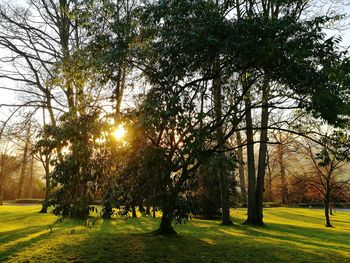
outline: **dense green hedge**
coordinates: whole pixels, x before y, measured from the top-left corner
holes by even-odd
[[[276,207],[281,207],[282,205],[280,203],[276,202],[264,202],[263,205],[265,208]]]
[[[263,205],[264,208],[277,207],[281,207],[282,205],[280,203],[276,202],[264,202]],[[237,207],[243,208],[247,208],[247,204],[245,203],[239,203]]]
[[[42,199],[26,198],[20,198],[22,199],[17,199],[13,202],[15,203],[28,204],[35,204],[42,203],[43,200]]]
[[[324,204],[320,202],[312,202],[308,203],[301,203],[289,205],[289,207],[293,207],[310,208],[320,208],[324,207]],[[333,203],[333,207],[340,208],[350,208],[350,203]]]

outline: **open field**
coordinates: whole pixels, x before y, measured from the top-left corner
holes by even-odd
[[[324,228],[323,211],[293,208],[273,208],[265,209],[265,227],[255,227],[245,226],[240,224],[245,217],[245,211],[240,209],[231,212],[235,222],[235,226],[229,227],[220,226],[217,221],[197,220],[191,220],[188,224],[175,226],[179,235],[166,237],[152,235],[151,231],[157,228],[159,220],[147,217],[126,220],[118,218],[109,221],[97,220],[95,225],[91,228],[84,226],[83,221],[67,220],[56,222],[57,218],[51,214],[43,215],[38,213],[39,206],[2,206],[0,210],[0,261],[21,262],[121,262],[293,262],[350,262],[350,212],[338,212],[331,218],[335,227],[331,229]],[[52,225],[52,232],[47,226]]]

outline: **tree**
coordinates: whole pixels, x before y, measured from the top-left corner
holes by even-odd
[[[347,90],[347,84],[343,85],[347,78],[342,72],[341,67],[348,68],[344,53],[337,51],[337,39],[325,39],[322,30],[322,24],[327,22],[330,18],[322,17],[308,21],[299,21],[293,12],[280,17],[275,15],[271,18],[264,15],[251,17],[247,19],[241,19],[241,23],[236,28],[243,24],[247,32],[255,32],[247,42],[235,40],[239,43],[250,43],[239,52],[241,61],[251,70],[246,72],[246,78],[256,79],[249,88],[253,90],[258,88],[260,92],[258,105],[262,108],[260,125],[255,129],[261,130],[257,174],[255,166],[254,141],[252,130],[254,129],[251,114],[253,96],[251,92],[246,95],[245,103],[247,112],[246,117],[247,144],[252,146],[247,146],[248,166],[248,214],[247,223],[254,224],[263,224],[262,205],[266,166],[267,138],[267,129],[274,129],[268,123],[269,108],[279,107],[274,104],[273,98],[288,96],[289,91],[294,92],[293,101],[299,102],[292,107],[306,109],[313,114],[326,119],[331,123],[338,125],[343,121],[341,117],[348,114],[348,99],[343,96],[343,91]],[[337,78],[329,78],[330,69],[343,77]],[[328,110],[326,105],[336,102],[337,106],[334,110]],[[314,65],[305,65],[305,60],[311,59],[315,61]],[[254,50],[254,53],[247,53],[243,50]],[[338,66],[334,66],[333,61],[338,61]],[[323,65],[320,71],[317,65]],[[319,87],[316,93],[314,86]],[[245,39],[249,38],[246,33]]]
[[[232,176],[233,165],[229,170],[225,169],[221,170],[226,165],[218,165],[219,162],[223,163],[231,157],[227,152],[226,140],[229,136],[224,131],[224,120],[228,120],[234,107],[223,111],[224,105],[221,100],[221,90],[229,73],[224,64],[230,59],[224,51],[226,47],[225,30],[229,29],[228,23],[216,4],[208,1],[202,1],[198,3],[189,3],[185,1],[170,1],[165,5],[150,5],[146,10],[144,24],[148,26],[148,35],[153,34],[147,52],[147,57],[142,59],[143,64],[148,63],[144,70],[147,76],[158,91],[162,86],[167,92],[170,100],[176,101],[175,96],[182,96],[178,102],[183,103],[187,100],[192,100],[187,104],[179,104],[180,108],[174,117],[178,115],[180,121],[184,112],[190,111],[187,115],[192,118],[192,123],[188,120],[183,120],[186,129],[178,132],[186,138],[191,132],[195,132],[191,137],[202,135],[195,130],[201,128],[203,136],[208,136],[207,132],[214,132],[216,138],[214,143],[213,138],[203,139],[209,141],[212,148],[213,160],[217,160],[217,174],[219,178],[222,214],[222,224],[231,224],[229,212],[229,181],[227,177]],[[210,92],[210,99],[216,102],[208,112],[206,108],[210,108],[205,92]],[[200,160],[200,152],[195,152],[197,156],[189,156],[188,160],[194,159]],[[172,105],[173,101],[168,102],[163,99],[157,99],[168,105]],[[180,62],[177,58],[180,54],[182,58]],[[191,29],[185,26],[191,24]],[[177,33],[173,36],[174,29]],[[232,125],[237,125],[237,120]],[[184,85],[179,84],[184,81]],[[231,124],[226,126],[230,128]]]
[[[269,180],[270,188],[269,192],[272,196],[272,176],[278,188],[275,188],[275,195],[280,203],[284,205],[289,204],[291,201],[289,193],[289,189],[291,185],[289,181],[288,172],[289,169],[293,169],[293,166],[297,163],[298,151],[298,136],[287,131],[279,130],[272,130],[269,134],[269,139],[277,143],[270,148],[269,157],[269,164],[268,162],[269,170],[269,174],[270,178]],[[275,122],[275,127],[286,128],[296,125],[297,121],[302,117],[297,114],[293,114],[292,116],[282,116],[282,112],[277,118],[271,118],[271,122]],[[285,123],[288,122],[287,126]]]
[[[18,83],[19,88],[5,87],[0,88],[18,92],[22,95],[24,103],[18,106],[34,108],[33,112],[42,108],[45,116],[47,111],[52,126],[57,126],[59,114],[68,110],[73,114],[78,111],[82,113],[88,101],[92,99],[92,96],[85,96],[84,85],[87,75],[82,76],[77,73],[77,68],[81,69],[81,62],[79,66],[77,56],[72,56],[73,52],[79,49],[83,40],[83,34],[79,27],[77,12],[81,3],[77,1],[54,1],[32,0],[25,4],[18,5],[8,2],[3,2],[0,7],[0,45],[7,50],[6,56],[2,57],[1,62],[8,65],[7,70],[0,73],[0,77]],[[46,172],[46,190],[50,190],[48,178],[50,156],[41,156],[45,159],[42,163]],[[44,154],[57,154],[58,158],[63,162],[61,148],[49,151],[45,151]],[[47,202],[43,203],[42,213],[47,211]],[[73,63],[77,67],[72,67]]]
[[[30,148],[29,150],[30,144],[30,140],[31,134],[30,127],[31,129],[31,124],[30,121],[27,125],[26,129],[25,142],[23,152],[23,156],[21,162],[21,169],[19,181],[17,196],[18,199],[22,198],[23,192],[23,185],[25,178],[25,177],[27,170],[26,171],[27,167],[29,158],[28,159]]]
[[[237,152],[237,156],[239,164],[238,168],[239,172],[239,183],[241,196],[241,200],[243,204],[247,204],[247,192],[246,183],[245,166],[243,150],[244,151],[243,145],[244,147],[244,143],[242,140],[241,131],[237,131],[236,133],[237,147],[238,147]]]
[[[17,162],[16,158],[11,154],[13,154],[11,150],[10,146],[5,143],[4,138],[2,138],[0,142],[0,194],[0,205],[3,205],[4,197],[4,193],[5,187],[10,178],[11,174],[13,174],[17,169]]]
[[[234,196],[237,196],[236,189],[236,183],[232,174],[232,167],[235,167],[236,163],[236,159],[228,160],[216,155],[208,155],[202,162],[192,180],[191,188],[193,207],[190,212],[196,216],[210,219],[214,219],[222,216],[221,192],[219,180],[217,173],[218,169],[218,166],[229,175],[227,179],[228,200],[230,204],[235,204]]]
[[[334,196],[339,192],[344,191],[350,182],[350,178],[341,173],[341,168],[350,161],[350,155],[349,134],[346,132],[337,130],[329,135],[325,134],[319,139],[321,144],[316,145],[308,141],[304,141],[303,148],[303,152],[310,162],[310,170],[307,170],[303,176],[298,176],[298,179],[316,189],[323,197],[326,227],[332,227],[330,220],[330,205]]]
[[[63,161],[55,160],[55,167],[51,174],[52,186],[53,190],[50,195],[49,203],[55,206],[53,213],[63,217],[84,218],[88,217],[90,210],[90,204],[92,204],[94,195],[97,189],[97,183],[103,175],[104,170],[100,159],[100,153],[99,148],[104,146],[99,143],[99,138],[105,134],[106,124],[99,120],[99,112],[95,112],[78,118],[69,114],[65,115],[59,127],[47,126],[47,131],[46,140],[42,140],[40,144],[46,147],[55,147],[59,146],[67,149],[67,154],[63,156]]]
[[[40,211],[42,213],[47,213],[47,212],[49,205],[49,201],[50,193],[52,189],[51,184],[50,168],[51,164],[50,163],[54,155],[53,151],[55,150],[49,145],[46,145],[42,142],[47,140],[48,138],[48,134],[46,131],[47,127],[45,115],[45,110],[43,107],[43,128],[41,131],[41,138],[42,140],[37,141],[35,145],[34,146],[33,153],[36,157],[41,163],[44,169],[45,189],[45,198],[42,204],[42,207]],[[62,160],[62,156],[60,156],[61,161]]]
[[[247,2],[247,11],[237,12],[237,19],[228,20],[225,11],[232,7],[223,5],[218,8],[218,4],[210,1],[201,1],[197,3],[189,3],[185,1],[169,1],[158,4],[153,3],[138,11],[141,15],[140,21],[136,20],[140,28],[138,38],[146,40],[141,44],[137,42],[133,50],[135,55],[132,63],[144,73],[150,85],[149,92],[155,94],[159,102],[151,102],[160,107],[175,105],[170,100],[176,96],[182,96],[179,101],[197,94],[205,99],[200,100],[195,95],[193,101],[197,100],[196,105],[206,110],[195,109],[203,116],[199,120],[200,129],[216,133],[216,143],[210,138],[211,152],[225,156],[222,152],[229,152],[226,142],[237,130],[243,118],[246,118],[248,169],[248,224],[263,224],[262,204],[266,165],[268,132],[271,128],[269,124],[270,108],[279,107],[283,108],[283,99],[290,98],[293,102],[292,108],[305,109],[315,115],[320,116],[337,125],[343,122],[342,118],[347,112],[347,98],[343,95],[347,88],[347,77],[345,73],[349,66],[344,53],[337,49],[338,39],[326,39],[322,31],[322,26],[333,18],[323,17],[301,21],[300,16],[304,6],[302,2],[274,2],[268,1],[261,3]],[[260,131],[258,166],[256,170],[254,149],[255,139],[252,132],[256,129]],[[253,124],[252,116],[258,107],[262,110],[258,126]],[[164,133],[164,127],[154,124],[161,139]],[[151,113],[158,122],[162,113],[152,109]],[[327,105],[332,102],[337,105],[333,112],[327,111]],[[205,92],[210,93],[210,98],[215,102],[213,106],[209,105]],[[222,202],[222,209],[226,211],[224,221],[228,222],[227,206]],[[235,94],[234,98],[230,101],[223,95]],[[157,139],[153,133],[153,145],[159,147]],[[183,109],[178,109],[174,116],[181,113],[187,107],[182,104]],[[246,107],[240,111],[236,108],[244,103]],[[163,90],[167,95],[159,96],[159,90]],[[223,189],[228,185],[220,179]],[[168,139],[169,148],[173,147]],[[236,5],[237,11],[241,5]],[[257,10],[263,10],[260,14]]]

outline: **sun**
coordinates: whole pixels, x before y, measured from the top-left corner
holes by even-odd
[[[123,138],[125,135],[126,131],[123,125],[121,124],[114,130],[113,134],[116,139],[119,140],[123,139]]]

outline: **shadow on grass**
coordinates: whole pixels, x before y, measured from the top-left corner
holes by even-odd
[[[13,230],[4,232],[1,232],[0,241],[0,245],[5,244],[9,242],[13,241],[17,239],[22,238],[35,233],[39,231],[41,231],[46,228],[42,226],[36,226],[32,227],[28,227],[20,229]]]
[[[5,232],[5,238],[3,239],[2,248],[0,251],[0,262],[5,261],[9,259],[14,256],[23,249],[27,247],[34,247],[37,242],[43,241],[49,239],[52,233],[48,231],[45,227],[30,227],[19,230]]]
[[[303,227],[290,225],[271,223],[264,226],[249,226],[240,224],[236,224],[231,227],[218,226],[217,222],[203,221],[196,221],[193,224],[196,229],[201,229],[209,239],[216,241],[217,246],[233,250],[225,244],[241,240],[241,244],[248,242],[250,244],[245,244],[242,250],[249,253],[249,246],[254,252],[254,249],[260,250],[262,247],[264,250],[260,261],[264,263],[268,257],[267,262],[272,262],[272,258],[278,262],[289,259],[294,262],[301,262],[309,260],[318,260],[321,262],[350,262],[350,233],[346,231],[337,232],[329,231],[330,229],[320,227],[320,228]],[[301,253],[305,254],[309,253],[310,257],[306,255],[301,257]],[[254,242],[257,247],[251,246]],[[196,227],[197,223],[202,227]],[[222,238],[218,238],[221,234]],[[227,242],[228,238],[231,241]],[[275,255],[277,253],[280,255]]]
[[[143,217],[126,219],[117,218],[110,220],[98,220],[92,229],[82,226],[84,222],[75,220],[67,220],[55,225],[53,232],[44,231],[48,226],[35,226],[13,231],[4,232],[0,240],[15,244],[10,246],[3,246],[5,250],[0,251],[0,261],[11,259],[16,260],[28,256],[22,251],[35,250],[45,244],[51,243],[49,249],[37,251],[27,257],[32,260],[36,257],[40,258],[40,262],[56,261],[93,262],[310,262],[314,261],[323,262],[348,262],[345,254],[340,253],[350,246],[350,232],[336,232],[321,228],[302,227],[271,223],[263,227],[255,227],[238,224],[231,226],[220,226],[220,221],[206,220],[193,220],[184,225],[175,225],[179,235],[169,236],[161,236],[151,233],[159,226],[159,218]],[[70,230],[76,228],[77,232],[73,235],[69,234]],[[307,246],[312,246],[311,250],[305,251]]]
[[[292,226],[288,226],[280,224],[270,224],[263,227],[250,227],[249,229],[245,229],[246,235],[253,236],[263,238],[268,238],[273,239],[279,242],[284,241],[291,245],[299,245],[300,247],[309,246],[313,246],[316,248],[320,247],[323,250],[332,250],[335,252],[343,250],[350,250],[350,234],[336,234],[330,233],[326,230],[319,229],[315,228],[307,228]]]
[[[277,210],[271,209],[269,211],[272,216],[276,216],[290,220],[303,221],[305,220],[305,222],[317,222],[322,221],[322,217],[321,219],[318,215],[311,215],[301,214],[300,211],[295,211]]]
[[[115,221],[103,221],[97,230],[89,233],[89,238],[79,243],[74,247],[70,246],[63,246],[57,249],[64,251],[70,250],[77,251],[74,260],[81,262],[211,262],[206,260],[210,254],[211,245],[205,242],[191,236],[176,235],[166,236],[156,235],[149,230],[154,230],[158,223],[156,220],[150,219],[143,220],[140,222],[136,223],[136,219],[132,219],[133,223],[129,225],[126,223],[128,227],[115,225]],[[119,226],[124,231],[120,231]]]
[[[123,223],[118,220],[103,221],[94,231],[89,232],[88,238],[74,245],[64,245],[56,249],[63,251],[75,251],[73,259],[82,262],[287,262],[309,262],[313,261],[326,262],[348,262],[344,255],[339,255],[334,251],[338,249],[334,244],[325,245],[319,250],[319,242],[325,235],[322,230],[311,229],[313,235],[302,228],[274,224],[264,227],[255,227],[236,225],[229,227],[221,226],[215,221],[205,221],[197,220],[188,225],[178,226],[177,229],[179,234],[174,236],[160,236],[149,232],[158,226],[157,220],[147,218],[142,220],[132,219]],[[316,246],[313,250],[307,251],[302,248],[306,245]],[[196,227],[197,223],[206,225],[206,227]],[[267,233],[263,230],[275,232],[273,234]],[[331,237],[332,241],[336,240],[335,236]]]
[[[33,226],[9,231],[1,232],[0,243],[0,262],[8,260],[13,257],[19,252],[26,248],[32,247],[34,251],[36,248],[36,243],[45,242],[49,242],[49,240],[58,236],[62,234],[62,230],[66,229],[70,229],[75,226],[77,226],[78,221],[80,225],[84,221],[72,220],[68,220],[67,222],[63,221],[63,223],[57,222],[57,221],[52,224],[43,225],[39,226]],[[51,226],[51,228],[48,227]]]
[[[315,239],[321,241],[331,242],[336,243],[340,243],[345,245],[350,246],[350,233],[343,231],[339,232],[335,232],[328,228],[322,226],[319,228],[301,227],[297,226],[293,226],[281,224],[272,224],[267,226],[267,230],[274,230],[279,232],[283,235],[284,234],[290,234],[310,239]]]
[[[323,227],[322,225],[319,227],[305,227],[290,225],[273,223],[269,223],[263,226],[250,226],[237,223],[232,226],[232,231],[239,230],[243,232],[248,236],[256,236],[274,238],[282,240],[286,240],[298,242],[305,244],[318,245],[322,242],[328,242],[342,244],[338,247],[344,246],[350,246],[350,232],[346,231],[335,232],[328,228]],[[219,225],[214,221],[204,221],[200,220],[193,224],[196,228],[196,223],[202,224],[202,228],[206,228],[212,230],[211,232],[215,232],[224,229],[224,227]],[[336,245],[322,245],[330,248],[337,247]],[[231,227],[225,227],[228,229]],[[224,233],[224,231],[220,231]]]

